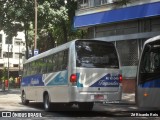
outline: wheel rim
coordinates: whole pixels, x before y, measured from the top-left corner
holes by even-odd
[[[24,104],[25,100],[25,95],[23,91],[22,96],[22,101]]]
[[[49,105],[49,98],[47,94],[45,97],[45,108],[48,109]]]

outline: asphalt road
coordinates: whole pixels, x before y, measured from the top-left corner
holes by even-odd
[[[106,104],[96,103],[94,106],[93,111],[89,112],[83,111],[78,111],[78,109],[76,105],[69,109],[63,106],[57,111],[48,112],[44,112],[43,107],[44,106],[40,103],[31,102],[30,104],[26,106],[21,104],[20,93],[21,92],[17,89],[18,90],[13,90],[4,92],[0,92],[0,110],[2,115],[2,112],[9,112],[11,111],[13,116],[17,118],[15,119],[22,119],[20,115],[20,117],[16,117],[17,113],[21,114],[24,113],[28,115],[27,112],[31,113],[35,112],[38,115],[42,116],[42,118],[33,118],[38,120],[43,119],[47,119],[64,120],[81,119],[86,120],[90,119],[95,120],[99,119],[104,120],[106,120],[106,118],[112,120],[127,119],[131,118],[134,119],[145,120],[149,118],[150,119],[160,119],[160,117],[159,110],[151,109],[147,109],[141,108],[141,109],[136,106],[134,102],[134,96],[130,94],[128,95],[123,94],[123,99],[122,103],[110,104]],[[10,119],[8,118],[2,118],[5,119]],[[24,118],[27,119],[32,119],[30,118]],[[15,112],[15,114],[12,113]]]

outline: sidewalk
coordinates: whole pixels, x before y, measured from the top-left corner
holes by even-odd
[[[122,101],[120,101],[120,103],[127,104],[135,104],[135,93],[122,93]],[[4,91],[0,90],[0,94],[20,94],[20,88],[13,88],[15,89],[6,90]]]
[[[121,101],[117,101],[116,103],[116,101],[112,103],[115,104],[135,104],[135,93],[122,93],[122,100]],[[105,103],[105,102],[102,104],[108,104],[108,102]]]
[[[135,104],[135,93],[122,93],[122,101],[119,103],[126,103],[131,104]]]
[[[0,89],[0,94],[20,94],[20,88],[13,88],[8,90],[7,88],[5,91],[2,91],[2,89]]]

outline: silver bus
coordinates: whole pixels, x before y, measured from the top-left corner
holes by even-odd
[[[144,46],[140,60],[139,65],[137,79],[137,86],[136,97],[136,101],[139,107],[145,107],[152,108],[150,107],[156,108],[160,108],[160,36],[157,36],[148,40],[144,43]]]
[[[122,96],[122,76],[120,72],[120,68],[119,59],[117,52],[113,43],[109,42],[94,40],[74,40],[69,42],[35,56],[30,58],[24,64],[23,75],[21,83],[21,98],[23,104],[28,104],[30,101],[43,102],[45,111],[49,111],[55,108],[57,104],[64,104],[71,105],[76,104],[80,110],[92,110],[93,106],[94,106],[94,102],[107,102],[120,101]]]

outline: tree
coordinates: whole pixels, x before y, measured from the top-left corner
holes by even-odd
[[[64,0],[58,0],[60,1],[54,0],[52,0],[52,2],[49,0],[47,0],[42,3],[38,5],[38,19],[41,19],[38,22],[38,27],[41,28],[38,32],[44,34],[39,35],[39,42],[40,41],[41,41],[40,39],[46,37],[45,41],[47,41],[44,43],[49,43],[41,47],[43,48],[47,48],[45,47],[46,45],[48,49],[55,47],[55,42],[57,42],[59,44],[67,42],[67,35],[68,37],[67,28],[67,21],[68,19],[67,10],[64,3]],[[63,40],[65,41],[62,41]]]
[[[38,29],[37,33],[38,33],[37,41],[38,49],[42,52],[48,49],[50,49],[56,46],[55,42],[59,45],[77,37],[81,36],[81,34],[80,30],[73,30],[72,28],[74,13],[77,8],[77,4],[76,2],[72,0],[68,0],[67,4],[64,3],[64,0],[37,0],[38,4]],[[34,35],[34,17],[35,13],[34,6],[34,0],[1,0],[0,3],[0,15],[1,13],[0,24],[1,22],[0,29],[3,30],[7,34],[10,39],[14,36],[16,36],[18,31],[24,31],[25,33],[26,46],[27,56],[26,56],[28,59],[28,47],[32,47],[30,46],[33,45]]]
[[[1,79],[2,83],[2,90],[5,91],[5,80],[7,80],[7,70],[5,66],[2,71],[2,75]]]
[[[42,28],[38,30],[38,33],[40,33],[38,39],[38,45],[41,51],[42,52],[48,49],[50,49],[56,46],[55,43],[56,41],[57,45],[59,45],[69,41],[70,40],[77,38],[79,38],[81,35],[81,30],[73,30],[73,18],[75,14],[75,10],[77,9],[77,2],[70,0],[69,0],[65,5],[64,0],[45,0],[47,1],[39,2],[38,9],[38,28]],[[45,41],[45,44],[41,44],[42,41]]]
[[[1,7],[0,11],[1,15],[0,24],[1,22],[0,29],[3,30],[7,34],[9,39],[10,39],[11,41],[12,37],[16,36],[18,31],[24,31],[25,33],[26,46],[27,54],[28,56],[28,33],[30,25],[33,22],[34,18],[34,1],[27,0],[1,0],[0,3]]]

